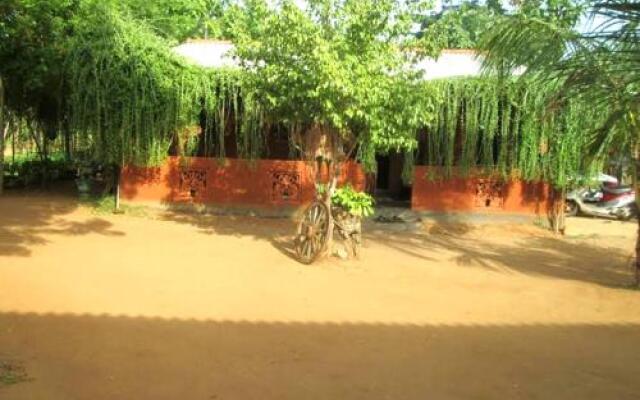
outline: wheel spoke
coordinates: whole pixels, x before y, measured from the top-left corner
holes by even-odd
[[[324,239],[324,235],[325,235],[323,231],[321,231],[316,234],[315,239],[316,239],[318,243],[323,244],[325,240]]]
[[[313,236],[310,240],[311,244],[310,243],[311,249],[312,254],[315,254],[317,252],[317,248],[316,241],[314,237]]]
[[[309,212],[305,214],[305,219],[308,225],[309,224],[313,224],[313,210],[310,210]]]
[[[299,236],[296,245],[296,252],[300,255],[302,254],[302,250],[304,243],[304,238],[303,236]]]
[[[313,244],[311,240],[309,240],[308,247],[308,259],[313,259],[314,252],[313,251]]]

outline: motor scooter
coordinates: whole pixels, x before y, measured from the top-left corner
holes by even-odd
[[[621,186],[614,187],[602,186],[602,196],[599,201],[594,201],[589,188],[585,188],[577,189],[567,194],[566,203],[566,215],[571,216],[580,214],[608,218],[614,218],[622,220],[628,220],[637,214],[637,208],[635,198],[635,193],[632,188]]]

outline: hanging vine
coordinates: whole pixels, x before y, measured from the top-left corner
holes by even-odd
[[[521,81],[504,81],[489,77],[449,79],[426,82],[421,90],[437,102],[433,122],[428,125],[422,160],[424,164],[443,167],[444,175],[449,176],[454,172],[465,175],[475,171],[501,176],[505,179],[515,176],[528,181],[543,180],[551,183],[557,187],[566,187],[576,177],[592,174],[601,164],[601,160],[585,159],[586,149],[589,143],[588,129],[601,123],[597,109],[573,102],[549,107],[552,88]],[[434,91],[442,94],[434,96]]]
[[[169,44],[157,36],[144,25],[106,7],[98,13],[91,13],[72,41],[66,68],[70,83],[69,110],[72,131],[95,159],[116,164],[154,165],[163,162],[169,148],[178,135],[179,148],[189,156],[194,146],[193,132],[184,128],[197,125],[199,117],[204,129],[200,138],[200,150],[206,155],[225,157],[225,140],[231,126],[236,137],[239,157],[258,158],[263,150],[262,139],[258,137],[262,130],[263,114],[245,80],[242,71],[229,69],[207,69],[189,64],[171,51]],[[180,132],[192,132],[186,137],[181,137]]]
[[[253,76],[239,69],[206,69],[190,64],[171,52],[169,45],[146,27],[126,16],[106,8],[100,13],[94,12],[87,16],[86,25],[81,25],[71,44],[67,62],[70,126],[75,142],[83,144],[94,158],[121,165],[128,163],[147,165],[161,163],[176,140],[182,155],[193,155],[196,151],[207,156],[225,158],[228,138],[234,136],[238,158],[255,159],[265,155],[269,122],[286,125],[290,132],[290,154],[298,154],[293,133],[309,121],[290,121],[279,117],[266,105]],[[375,153],[393,150],[404,151],[407,155],[403,176],[409,181],[414,159],[422,163],[442,167],[446,176],[456,173],[465,175],[476,171],[508,178],[514,176],[527,180],[544,180],[563,188],[576,176],[595,169],[598,163],[584,158],[589,137],[583,133],[598,124],[598,110],[570,102],[549,109],[551,88],[524,81],[503,81],[489,76],[421,82],[417,87],[390,80],[384,94],[363,107],[371,114],[355,117],[353,126],[347,121],[344,130],[358,133],[357,157],[367,170],[375,170]],[[419,133],[423,135],[421,158],[414,157]],[[202,132],[188,128],[197,125],[199,118]]]

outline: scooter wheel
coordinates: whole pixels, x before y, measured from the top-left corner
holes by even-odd
[[[628,221],[634,217],[636,213],[636,210],[632,207],[626,207],[622,209],[621,209],[617,216],[619,220],[626,221]]]

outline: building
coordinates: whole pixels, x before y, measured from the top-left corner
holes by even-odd
[[[121,187],[124,200],[176,204],[193,203],[242,210],[257,210],[279,214],[287,214],[315,198],[315,179],[313,168],[303,161],[288,160],[286,150],[288,142],[277,143],[277,134],[275,138],[270,159],[248,160],[239,159],[232,146],[226,150],[227,158],[222,160],[202,157],[188,158],[170,157],[166,164],[157,168],[124,168]],[[348,163],[343,170],[342,182],[349,182],[358,189],[373,188],[379,203],[407,207],[424,212],[474,212],[536,214],[546,213],[549,203],[549,187],[542,183],[507,182],[482,176],[437,180],[428,178],[438,168],[426,166],[415,166],[413,184],[405,185],[401,178],[405,155],[391,152],[377,157],[378,171],[376,176],[365,175],[360,166],[353,162]],[[481,61],[473,50],[444,50],[437,59],[426,59],[418,64],[426,80],[459,77],[472,77],[481,75]],[[206,40],[193,40],[175,47],[174,51],[193,63],[206,68],[239,68],[239,62],[233,56],[234,45],[228,41]]]

